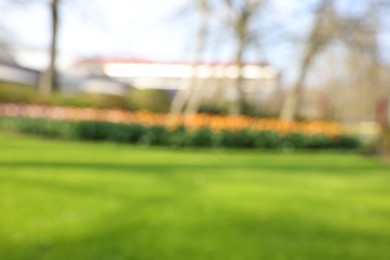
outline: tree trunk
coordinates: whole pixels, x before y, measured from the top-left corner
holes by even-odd
[[[206,84],[206,80],[202,79],[198,79],[193,81],[192,86],[191,85],[192,90],[187,106],[184,111],[187,115],[196,114],[199,110],[200,106],[202,97],[203,95],[202,91],[204,91],[204,85]]]
[[[209,11],[208,0],[198,0],[199,16],[199,25],[197,35],[197,40],[194,58],[192,65],[192,75],[190,79],[188,79],[188,83],[183,89],[179,90],[173,99],[170,110],[170,114],[177,114],[185,112],[188,113],[195,113],[199,110],[199,106],[200,100],[196,100],[201,97],[196,93],[200,91],[202,87],[201,85],[202,83],[198,77],[198,68],[201,62],[201,58],[205,47],[205,43],[207,35],[208,25]],[[192,105],[188,108],[189,103]]]
[[[51,20],[51,38],[49,58],[49,63],[48,67],[41,77],[39,89],[39,94],[45,97],[48,97],[56,87],[57,82],[56,63],[57,54],[58,26],[58,6],[59,0],[50,0]]]
[[[185,104],[189,97],[191,93],[190,92],[190,88],[191,84],[189,81],[182,89],[178,90],[173,99],[171,103],[170,110],[170,114],[180,114],[185,106]]]
[[[289,93],[286,98],[285,102],[283,104],[280,116],[280,119],[286,121],[290,121],[295,119],[298,115],[298,111],[300,106],[300,102],[302,97],[304,87],[304,83],[306,78],[307,72],[309,65],[311,62],[312,56],[308,56],[307,59],[300,69],[298,78],[294,85],[292,90]]]
[[[242,88],[243,79],[241,75],[239,75],[237,79],[235,80],[234,85],[236,96],[234,100],[230,102],[229,109],[228,113],[231,115],[239,115],[243,112],[242,111],[244,100],[244,98]],[[242,67],[240,64],[238,67],[237,65],[240,74],[241,74]]]
[[[294,120],[298,115],[299,107],[303,92],[304,85],[307,73],[311,66],[314,59],[322,48],[328,44],[333,36],[334,28],[331,26],[333,21],[332,13],[333,7],[333,0],[323,0],[320,4],[320,8],[316,16],[315,22],[312,28],[307,42],[307,46],[299,69],[299,75],[292,89],[285,99],[281,110],[280,117],[281,120],[288,121]]]
[[[243,59],[244,51],[246,47],[247,29],[247,21],[246,17],[242,17],[240,21],[238,22],[236,31],[237,35],[237,48],[235,56],[235,67],[236,65],[238,75],[234,82],[234,85],[236,96],[234,100],[230,102],[229,108],[229,115],[240,115],[242,112],[242,108],[244,100],[243,91],[243,80],[244,82],[243,73]]]
[[[309,46],[302,63],[300,67],[298,78],[294,85],[292,89],[286,97],[284,102],[282,108],[280,115],[280,119],[286,121],[291,121],[295,119],[298,115],[298,111],[300,106],[300,102],[302,97],[304,86],[305,81],[308,70],[314,58],[316,52],[314,47]]]

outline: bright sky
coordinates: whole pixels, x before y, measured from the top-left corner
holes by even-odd
[[[87,55],[115,55],[136,56],[159,59],[178,59],[183,58],[185,46],[188,42],[185,38],[184,28],[173,18],[176,10],[182,4],[183,0],[165,0],[161,1],[151,0],[134,1],[112,0],[96,0],[96,7],[90,10],[88,4],[93,5],[92,1],[87,1],[83,4],[79,1],[69,1],[62,14],[60,33],[60,50],[65,53]],[[41,48],[46,47],[49,41],[48,13],[46,6],[41,4],[23,8],[18,10],[6,11],[3,20],[15,35],[16,41],[26,46]]]
[[[156,60],[183,61],[191,59],[193,47],[193,41],[190,36],[194,26],[190,19],[184,19],[187,15],[182,15],[181,19],[177,18],[179,9],[189,0],[63,0],[65,4],[62,12],[59,43],[61,59],[66,65],[73,61],[69,57],[80,56],[129,56]],[[31,5],[20,8],[11,8],[4,5],[5,0],[0,0],[0,23],[10,30],[9,37],[20,46],[37,48],[42,50],[48,46],[50,30],[48,8],[44,3],[49,0],[40,0],[41,4]],[[272,50],[264,50],[264,58],[272,64],[285,71],[293,71],[294,63],[299,57],[299,53],[296,49],[283,45],[279,46],[277,38],[271,38]],[[295,4],[297,0],[280,0],[274,2],[278,10],[277,20],[281,23],[289,25],[296,32],[305,32],[308,23],[303,20],[295,21],[291,14],[291,6]],[[42,64],[42,60],[38,62],[39,57],[25,56],[25,60]],[[272,29],[267,36],[275,34]],[[68,54],[68,60],[63,57]]]
[[[191,36],[195,25],[186,13],[180,15],[178,11],[190,0],[85,0],[63,0],[65,4],[62,10],[59,38],[59,65],[63,68],[73,63],[75,58],[81,56],[123,56],[144,58],[153,60],[180,61],[191,60],[194,43]],[[0,24],[4,24],[10,31],[10,38],[18,46],[35,48],[43,51],[39,54],[23,53],[18,56],[18,60],[26,65],[38,68],[45,68],[47,61],[47,52],[43,50],[49,45],[49,15],[46,0],[42,0],[40,4],[30,5],[19,8],[11,8],[1,4],[8,0],[0,0]],[[293,58],[285,58],[292,54],[283,46],[274,46],[276,52],[264,52],[264,59],[283,70],[287,70],[292,67]],[[280,22],[292,23],[288,8],[295,0],[274,1],[280,12]],[[231,60],[230,54],[223,54],[223,50],[218,50],[222,52],[220,59],[225,60]]]
[[[189,58],[188,50],[191,46],[190,32],[192,25],[188,19],[175,19],[175,16],[187,0],[144,0],[140,1],[130,0],[64,0],[65,6],[62,16],[60,32],[60,48],[62,52],[89,55],[133,55],[158,59],[184,59]],[[0,19],[14,34],[16,41],[28,46],[42,48],[48,45],[49,38],[49,28],[47,6],[41,4],[20,8],[7,8],[1,5],[5,0],[0,0],[0,5],[1,10]],[[276,1],[281,8],[294,0]]]

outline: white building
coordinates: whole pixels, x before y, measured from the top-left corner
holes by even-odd
[[[238,67],[233,64],[224,64],[220,63],[206,64],[202,64],[195,67],[191,64],[187,63],[171,62],[154,62],[140,59],[118,58],[93,58],[81,60],[73,65],[66,71],[66,75],[70,75],[80,77],[93,76],[105,76],[130,85],[135,88],[147,89],[179,90],[186,87],[189,80],[196,79],[204,81],[204,84],[217,86],[219,84],[228,85],[236,80],[240,76]],[[243,66],[241,76],[243,83],[245,92],[268,91],[277,87],[279,83],[279,72],[270,66],[264,65],[249,64]]]

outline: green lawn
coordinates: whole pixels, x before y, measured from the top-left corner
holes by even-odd
[[[139,147],[105,143],[83,143],[45,140],[28,137],[0,134],[0,259],[211,259],[266,259],[390,259],[390,167],[381,162],[356,155],[336,153],[274,153],[254,151],[197,151]]]

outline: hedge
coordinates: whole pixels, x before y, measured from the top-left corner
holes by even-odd
[[[19,117],[0,117],[0,130],[12,132],[30,134],[52,138],[80,140],[107,141],[132,144],[169,146],[180,147],[194,147],[245,148],[282,149],[354,149],[360,148],[360,142],[356,137],[346,135],[328,136],[321,134],[310,135],[302,133],[290,133],[283,135],[273,131],[245,130],[235,131],[229,130],[213,131],[208,128],[189,129],[182,126],[174,129],[168,129],[163,126],[146,126],[139,124],[125,124],[95,121],[68,121],[45,119],[38,119]]]

